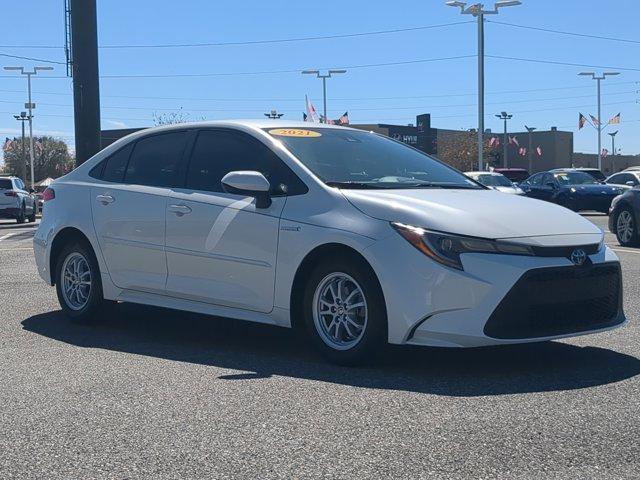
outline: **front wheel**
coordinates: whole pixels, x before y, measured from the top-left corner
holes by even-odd
[[[104,302],[99,268],[94,254],[91,248],[80,242],[75,242],[64,247],[58,258],[55,271],[56,289],[59,302],[65,314],[75,320],[82,321],[92,321],[100,315]]]
[[[337,257],[316,266],[310,276],[305,290],[304,303],[305,322],[312,341],[325,357],[334,363],[345,365],[354,365],[368,362],[385,347],[387,337],[387,321],[386,308],[381,288],[372,269],[365,262],[346,257]]]
[[[631,247],[640,245],[640,240],[636,223],[633,212],[630,208],[625,208],[620,211],[616,219],[616,236],[620,244],[627,247]]]
[[[24,224],[26,221],[26,209],[24,204],[21,205],[20,211],[16,219],[16,222],[19,224]]]

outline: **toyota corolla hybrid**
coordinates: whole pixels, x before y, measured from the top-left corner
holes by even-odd
[[[312,341],[332,361],[349,364],[366,361],[387,343],[455,347],[469,347],[537,341],[607,330],[624,324],[620,264],[615,254],[603,244],[603,232],[579,215],[556,205],[514,195],[506,203],[504,194],[486,188],[426,154],[378,134],[341,127],[267,120],[194,123],[149,129],[122,138],[52,185],[45,193],[45,215],[33,241],[39,273],[48,284],[55,285],[62,309],[72,318],[93,319],[111,301],[140,303],[288,327],[305,326]]]

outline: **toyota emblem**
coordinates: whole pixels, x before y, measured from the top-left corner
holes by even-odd
[[[587,258],[586,252],[582,249],[574,249],[570,255],[570,259],[575,265],[580,266],[584,264]]]

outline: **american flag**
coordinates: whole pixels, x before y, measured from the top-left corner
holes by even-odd
[[[602,157],[607,157],[609,153],[608,149],[604,148],[603,147],[601,154]]]
[[[621,113],[619,113],[613,117],[609,122],[609,124],[620,124],[621,120]]]
[[[514,145],[519,147],[519,143],[516,137],[514,136],[509,136],[509,143],[510,145]]]
[[[538,155],[538,156],[542,156],[543,155],[543,151],[541,147],[542,146],[538,146],[536,149],[536,151]]]
[[[600,124],[600,120],[592,115],[590,115],[590,117],[594,125],[599,126]]]
[[[315,123],[319,123],[320,120],[317,112],[315,108],[309,99],[307,95],[305,95],[305,99],[306,107],[307,118],[306,121],[307,121]]]
[[[587,121],[587,119],[581,112],[579,115],[579,123],[578,121],[579,130],[583,128],[585,125]]]
[[[340,125],[349,125],[349,119],[348,112],[347,110],[337,121],[337,123]]]

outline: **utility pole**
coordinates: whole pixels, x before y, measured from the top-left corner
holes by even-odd
[[[99,81],[97,31],[97,21],[96,0],[70,0],[70,12],[72,45],[71,49],[72,61],[74,104],[74,114],[76,165],[80,165],[101,149]]]
[[[483,159],[484,137],[484,86],[485,82],[484,73],[484,15],[498,14],[498,8],[512,6],[521,5],[521,1],[517,0],[505,0],[496,2],[493,10],[484,10],[484,6],[481,2],[467,7],[467,2],[459,1],[447,1],[445,5],[460,8],[462,14],[470,14],[477,18],[478,26],[478,170],[482,172],[484,163]]]
[[[508,142],[507,137],[508,139],[507,121],[514,116],[507,113],[503,111],[501,114],[496,114],[495,116],[504,121],[504,126],[503,149],[503,155],[504,157],[503,162],[504,168],[508,168],[508,162],[507,158],[508,152]]]
[[[525,127],[528,132],[528,139],[529,143],[528,150],[528,170],[529,174],[533,174],[533,159],[532,146],[533,148],[532,135],[533,133],[536,129],[536,127],[529,127],[525,125]]]
[[[611,132],[607,133],[611,136],[612,143],[611,160],[611,168],[613,174],[615,171],[615,157],[616,153],[615,144],[615,137],[618,132],[619,131],[614,131],[616,132]]]
[[[601,81],[605,79],[608,76],[615,76],[620,74],[620,72],[605,72],[599,76],[594,72],[582,72],[578,75],[585,76],[591,76],[593,80],[597,80],[597,124],[596,126],[598,134],[598,169],[602,171],[602,135],[603,125],[601,114]]]
[[[31,183],[31,188],[35,187],[34,168],[35,158],[33,140],[33,131],[32,120],[33,116],[32,111],[35,107],[35,103],[32,103],[31,86],[31,76],[36,75],[38,71],[46,71],[53,70],[53,67],[45,66],[36,66],[30,71],[26,71],[24,67],[5,66],[4,69],[10,71],[20,71],[21,74],[27,76],[28,93],[28,103],[24,105],[28,110],[29,132],[30,165]]]
[[[339,70],[328,70],[326,74],[321,74],[320,70],[305,70],[300,73],[305,74],[314,74],[318,78],[322,79],[323,89],[323,107],[324,119],[323,123],[327,123],[328,119],[327,114],[327,101],[326,80],[332,77],[333,74],[343,74],[347,72],[347,70],[341,69]]]
[[[267,113],[264,113],[264,116],[271,119],[280,119],[284,114],[276,112],[278,111],[274,109]]]
[[[25,111],[21,111],[20,115],[14,115],[15,119],[21,122],[21,155],[20,174],[22,179],[26,181],[27,179],[27,170],[26,166],[27,162],[26,156],[25,135],[25,121],[29,121],[29,117]]]

